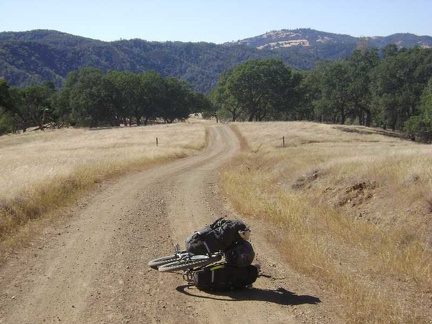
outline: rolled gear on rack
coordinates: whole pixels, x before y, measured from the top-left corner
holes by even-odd
[[[238,231],[244,231],[248,229],[246,225],[243,222],[235,220],[227,220],[223,218],[219,218],[211,224],[195,232],[186,239],[186,250],[193,254],[206,254],[219,251],[224,251],[235,243],[243,240]]]

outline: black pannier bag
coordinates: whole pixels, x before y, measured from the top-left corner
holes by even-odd
[[[226,250],[225,255],[225,260],[228,265],[238,267],[245,267],[251,265],[255,257],[255,253],[251,244],[248,241],[242,240],[233,246]]]
[[[205,267],[194,272],[193,277],[194,284],[199,290],[208,291],[223,291],[241,289],[255,282],[258,276],[258,268],[252,265],[245,267],[235,267],[224,264],[220,264],[218,265],[213,265]]]
[[[243,239],[239,235],[238,231],[247,229],[247,227],[243,222],[234,220],[226,220],[222,218],[219,218],[211,224],[198,231],[195,232],[186,239],[186,250],[193,254],[205,254],[220,251],[224,251],[238,241]]]

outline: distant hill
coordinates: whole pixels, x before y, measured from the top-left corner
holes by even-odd
[[[228,45],[245,45],[259,49],[285,49],[295,47],[308,47],[313,48],[322,46],[342,44],[354,46],[360,42],[366,42],[371,47],[382,48],[389,44],[396,44],[401,47],[411,47],[415,46],[426,47],[432,47],[432,37],[428,36],[417,36],[413,34],[405,33],[396,34],[385,37],[378,36],[370,37],[355,37],[347,35],[328,33],[310,29],[298,29],[294,30],[284,30],[267,32],[267,33],[235,42],[225,43]]]
[[[69,72],[85,66],[92,66],[106,71],[111,70],[128,71],[139,73],[152,69],[164,76],[174,76],[194,84],[196,90],[206,93],[215,85],[222,72],[247,60],[272,57],[281,59],[294,70],[307,70],[313,68],[316,62],[325,59],[338,59],[350,55],[359,42],[366,42],[368,46],[381,48],[389,44],[396,44],[402,47],[411,47],[416,45],[424,47],[432,47],[432,37],[407,34],[397,34],[385,37],[370,37],[360,38],[323,32],[310,29],[295,29],[269,32],[259,36],[219,45],[202,42],[197,43],[173,42],[151,42],[139,39],[105,42],[50,30],[36,30],[25,32],[0,32],[0,77],[6,80],[9,85],[24,86],[45,81],[52,81],[59,87]]]

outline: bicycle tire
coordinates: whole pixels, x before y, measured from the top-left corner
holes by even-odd
[[[148,266],[152,268],[157,270],[159,266],[177,261],[178,260],[178,256],[176,255],[172,255],[170,256],[166,256],[154,259],[148,262]]]
[[[192,268],[201,267],[221,260],[222,256],[217,254],[218,255],[212,255],[208,256],[204,255],[197,255],[193,256],[189,259],[178,260],[159,266],[158,269],[161,272],[171,272],[183,270],[187,270]]]

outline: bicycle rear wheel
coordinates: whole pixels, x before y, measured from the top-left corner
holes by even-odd
[[[194,255],[189,258],[177,260],[170,263],[165,264],[158,267],[159,272],[171,272],[190,269],[192,268],[201,267],[221,260],[222,256],[220,254],[210,255],[211,256],[203,255]]]

